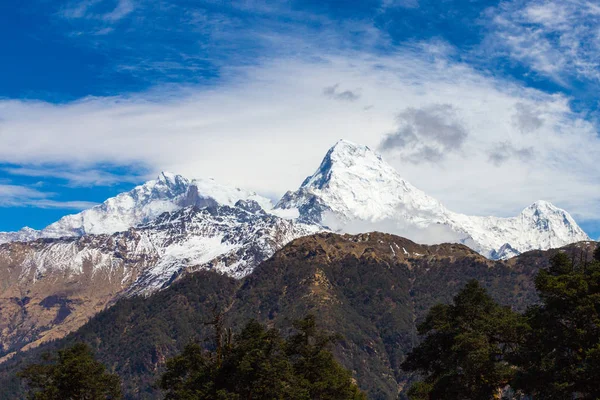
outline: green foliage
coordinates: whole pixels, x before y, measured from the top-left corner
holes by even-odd
[[[332,400],[340,399],[357,400],[367,398],[352,381],[352,375],[335,360],[333,355],[328,349],[333,342],[342,339],[337,335],[329,335],[317,329],[315,318],[312,314],[303,319],[295,322],[294,327],[299,331],[287,340],[286,346],[288,356],[292,361],[295,374],[298,378],[303,392],[307,393],[309,399]]]
[[[500,389],[508,384],[514,375],[514,369],[508,361],[522,339],[526,329],[521,317],[509,308],[498,305],[474,279],[468,283],[458,294],[451,305],[436,304],[429,312],[425,321],[418,326],[419,334],[428,336],[408,356],[402,367],[405,371],[418,372],[424,376],[424,382],[413,385],[409,392],[410,399],[493,399]]]
[[[81,342],[71,347],[58,352],[58,359],[54,359],[49,353],[44,358],[47,363],[30,365],[18,374],[26,381],[30,389],[28,397],[33,400],[115,400],[121,398],[121,383],[119,377],[114,374],[107,373],[104,365],[94,359],[89,347]]]
[[[600,246],[597,246],[594,252],[593,256],[595,261],[596,261],[600,262]]]
[[[267,329],[255,321],[250,321],[233,341],[226,340],[222,348],[218,348],[213,352],[204,352],[198,344],[189,344],[182,353],[167,362],[167,369],[159,381],[159,386],[167,392],[165,400],[212,400],[271,399],[308,400],[312,399],[327,400],[361,400],[366,398],[352,381],[351,374],[340,366],[326,348],[334,338],[317,330],[313,317],[308,317],[294,325],[300,331],[285,341],[277,329]],[[221,342],[220,333],[217,329],[216,342]]]
[[[537,398],[552,399],[565,399],[569,398],[588,399],[600,399],[600,389],[598,382],[600,375],[600,263],[598,259],[600,252],[596,249],[594,261],[575,264],[565,253],[559,253],[552,259],[550,268],[539,272],[535,282],[542,304],[529,309],[526,315],[531,331],[525,342],[520,348],[516,364],[520,368],[513,386]]]

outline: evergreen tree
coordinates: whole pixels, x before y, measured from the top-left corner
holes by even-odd
[[[182,353],[167,362],[167,370],[160,379],[159,386],[167,392],[166,400],[231,400],[254,399],[309,400],[361,400],[366,398],[352,381],[351,374],[340,366],[326,348],[332,341],[334,337],[317,330],[314,317],[309,317],[294,324],[299,331],[287,340],[283,339],[279,331],[275,329],[267,329],[256,321],[250,321],[237,336],[223,340],[221,325],[217,326],[216,348],[214,352],[204,352],[198,344],[188,345]]]
[[[241,399],[303,399],[307,398],[298,386],[292,365],[285,353],[285,343],[277,329],[266,330],[262,325],[255,321],[250,321],[235,340],[231,350],[226,353],[216,383],[226,391],[235,393]]]
[[[331,344],[340,339],[339,335],[329,335],[317,329],[315,317],[310,315],[301,320],[293,323],[298,332],[287,340],[287,351],[293,362],[294,370],[301,381],[302,386],[308,394],[310,399],[329,400],[340,400],[344,399],[353,400],[366,399],[366,397],[352,381],[352,376],[350,372],[342,367],[334,358],[332,353],[328,350]]]
[[[600,262],[600,245],[597,244],[597,246],[594,252],[593,257],[594,255],[594,260]]]
[[[553,399],[600,399],[600,387],[598,383],[600,376],[600,261],[586,262],[576,265],[565,253],[558,253],[551,261],[551,267],[546,270],[541,270],[537,276],[535,282],[542,304],[529,309],[526,316],[531,329],[526,341],[520,348],[516,362],[519,370],[514,383],[515,387],[536,398]],[[595,255],[596,261],[600,254],[596,251]]]
[[[419,334],[427,336],[407,357],[401,367],[406,371],[416,372],[423,376],[424,380],[412,386],[408,394],[411,399],[489,399],[496,398],[500,390],[508,384],[514,375],[514,369],[508,361],[508,357],[514,353],[526,330],[520,316],[509,309],[498,305],[474,279],[468,283],[458,294],[451,305],[436,305],[429,312],[425,320],[418,328]]]
[[[114,374],[107,373],[104,365],[95,360],[89,347],[81,342],[69,348],[59,351],[57,360],[49,354],[44,355],[44,364],[32,364],[19,373],[20,377],[26,381],[29,388],[28,399],[37,400],[113,400],[121,398],[121,383],[119,377]]]

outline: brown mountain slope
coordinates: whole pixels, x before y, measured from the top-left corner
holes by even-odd
[[[372,398],[393,399],[406,384],[408,378],[399,367],[406,354],[417,342],[416,324],[422,319],[431,305],[441,301],[447,302],[470,279],[478,279],[503,303],[522,309],[536,300],[531,280],[539,264],[509,266],[504,262],[491,262],[464,246],[452,244],[425,246],[389,234],[372,233],[353,236],[349,235],[319,234],[293,241],[260,266],[246,280],[238,292],[229,315],[234,324],[239,326],[250,316],[283,328],[291,320],[299,318],[307,313],[316,313],[323,328],[342,334],[346,339],[336,349],[336,356],[354,372],[362,388],[368,391]]]
[[[540,268],[548,265],[548,258],[558,250],[543,252],[530,252],[508,262],[492,262],[459,245],[422,246],[396,236],[378,233],[352,235],[319,234],[295,240],[257,267],[253,273],[240,282],[208,271],[188,275],[169,288],[147,298],[123,299],[114,306],[99,314],[75,333],[62,340],[22,354],[0,366],[0,384],[8,388],[0,399],[18,398],[20,389],[14,373],[26,359],[34,359],[43,350],[63,346],[78,340],[86,341],[96,348],[100,358],[124,378],[128,399],[153,399],[161,397],[151,385],[167,359],[191,340],[203,341],[212,334],[204,322],[211,319],[214,306],[226,311],[227,324],[236,330],[252,318],[287,331],[293,320],[310,313],[315,314],[321,327],[341,334],[345,338],[335,349],[335,354],[354,374],[362,388],[374,399],[396,399],[411,379],[398,368],[406,354],[417,343],[416,326],[432,304],[448,301],[470,279],[478,279],[496,299],[519,310],[536,301],[532,278]],[[563,249],[575,257],[590,256],[595,243],[582,243]]]
[[[148,224],[110,235],[88,235],[78,238],[44,239],[23,243],[8,243],[0,245],[0,360],[22,348],[30,348],[49,340],[60,338],[84,324],[88,319],[120,298],[137,293],[148,294],[170,284],[180,276],[193,270],[210,269],[225,271],[231,276],[242,277],[292,239],[314,232],[313,228],[268,214],[254,201],[238,201],[235,206],[188,207],[172,213],[165,213]]]
[[[148,257],[141,257],[123,250],[125,244],[116,237],[100,235],[74,239],[42,240],[25,243],[11,243],[0,246],[0,358],[14,350],[32,348],[46,341],[60,338],[84,324],[91,317],[113,303],[116,299],[137,277],[148,261]]]

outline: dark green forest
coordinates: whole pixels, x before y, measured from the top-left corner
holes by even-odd
[[[459,293],[451,304],[440,304],[433,307],[418,328],[424,340],[410,352],[402,365],[403,370],[420,373],[421,380],[413,384],[408,394],[410,399],[495,399],[499,398],[568,399],[600,399],[600,376],[600,247],[595,250],[593,261],[581,260],[577,262],[564,253],[554,254],[549,268],[540,270],[535,279],[535,286],[542,302],[531,306],[523,313],[518,313],[495,302],[476,280],[470,281]]]
[[[277,329],[269,329],[254,320],[250,321],[237,335],[223,328],[222,314],[216,314],[212,324],[215,330],[214,341],[215,351],[207,351],[199,343],[188,343],[181,354],[167,360],[165,370],[155,385],[164,392],[166,400],[240,400],[263,399],[286,400],[366,400],[365,394],[360,391],[351,374],[336,361],[329,348],[340,337],[318,330],[313,315],[294,322],[295,332],[285,339]],[[95,360],[89,345],[77,343],[71,347],[59,351],[56,357],[49,353],[43,355],[42,362],[29,365],[17,374],[24,381],[28,399],[35,400],[122,400],[121,387],[122,383],[118,375],[107,373],[105,365]]]

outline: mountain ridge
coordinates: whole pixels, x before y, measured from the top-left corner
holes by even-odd
[[[329,151],[316,173],[307,178],[298,191],[287,193],[275,207],[268,199],[251,192],[219,184],[213,180],[190,180],[175,174],[163,173],[157,178],[81,213],[65,217],[41,231],[27,230],[16,235],[37,235],[37,239],[8,242],[0,245],[0,354],[31,347],[62,336],[80,326],[85,320],[121,298],[139,294],[146,296],[166,288],[186,274],[204,269],[216,271],[239,280],[251,274],[254,268],[293,240],[320,232],[336,231],[353,233],[353,228],[362,231],[412,232],[413,225],[427,234],[446,236],[438,242],[453,242],[465,249],[497,259],[514,257],[527,250],[557,247],[576,241],[589,239],[566,212],[544,201],[536,202],[514,218],[471,217],[455,213],[405,180],[377,154],[367,147],[341,141]],[[390,245],[389,254],[410,252],[406,247]]]
[[[509,218],[470,216],[450,211],[438,200],[428,195],[403,178],[378,154],[367,147],[341,139],[328,151],[316,172],[305,179],[297,191],[289,191],[273,206],[271,201],[253,192],[220,184],[210,179],[188,179],[179,175],[163,172],[157,178],[107,200],[101,204],[77,214],[68,215],[39,231],[25,228],[17,232],[0,232],[0,242],[33,240],[42,237],[80,236],[87,234],[111,234],[150,222],[165,212],[173,212],[189,206],[207,207],[221,205],[233,206],[238,200],[252,200],[257,202],[263,210],[287,219],[298,219],[301,223],[314,225],[323,230],[354,233],[372,230],[388,231],[410,237],[413,230],[420,232],[420,236],[466,244],[489,258],[507,258],[532,249],[545,249],[590,239],[567,212],[546,201],[540,200],[527,207],[517,216]]]
[[[513,256],[519,253],[537,248],[546,249],[590,239],[567,212],[546,201],[540,200],[525,208],[518,216],[509,218],[470,216],[450,211],[441,202],[418,189],[403,178],[379,155],[366,146],[358,145],[346,140],[341,140],[330,149],[316,172],[305,179],[297,192],[287,192],[277,204],[276,208],[297,210],[301,220],[326,226],[333,226],[333,230],[341,230],[355,222],[365,222],[359,225],[370,231],[368,223],[378,226],[384,225],[395,233],[405,236],[412,228],[425,229],[436,227],[446,229],[446,236],[456,241],[468,245],[489,258],[496,256]],[[505,251],[507,243],[513,251]]]
[[[0,387],[24,363],[35,360],[42,352],[59,348],[80,341],[89,343],[105,363],[121,375],[125,383],[126,399],[157,399],[161,397],[152,384],[164,366],[164,360],[180,352],[189,341],[203,342],[214,334],[204,322],[211,318],[215,309],[225,310],[225,324],[236,332],[251,318],[286,331],[292,321],[311,313],[316,315],[320,327],[344,336],[334,349],[336,358],[352,371],[359,384],[374,399],[396,399],[412,379],[398,367],[418,340],[416,327],[433,304],[446,303],[471,279],[477,279],[497,301],[520,311],[537,301],[533,280],[538,270],[549,265],[549,259],[561,250],[573,257],[591,256],[598,243],[584,242],[553,250],[527,252],[509,260],[492,261],[461,244],[422,245],[405,238],[378,232],[353,235],[322,232],[293,240],[255,268],[245,279],[239,280],[208,270],[187,274],[169,287],[148,297],[135,296],[123,298],[112,307],[98,314],[80,329],[63,339],[45,344],[39,349],[18,354],[15,359],[0,365]],[[60,311],[59,299],[49,299],[43,302],[58,315]],[[0,392],[0,399],[16,398],[15,392]]]

